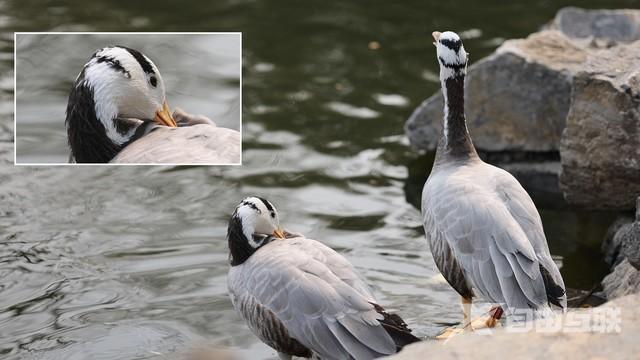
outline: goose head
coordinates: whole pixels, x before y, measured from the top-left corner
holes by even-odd
[[[165,87],[162,77],[156,66],[148,57],[136,50],[122,46],[111,46],[98,50],[84,66],[77,78],[70,94],[66,115],[66,123],[69,142],[73,156],[77,162],[107,162],[128,143],[136,138],[140,126],[146,123],[153,123],[164,126],[177,127],[166,102]]]
[[[284,238],[285,234],[280,225],[277,211],[273,205],[266,199],[252,196],[244,199],[238,204],[230,220],[227,235],[230,251],[230,259],[232,265],[242,263],[254,252],[259,248],[274,240]]]
[[[459,35],[454,32],[448,31],[442,32],[434,31],[432,34],[437,52],[437,56],[440,67],[440,78],[443,79],[451,77],[458,74],[462,74],[466,73],[467,59],[468,55],[465,50]]]
[[[266,199],[258,197],[247,197],[241,201],[236,208],[232,217],[238,219],[242,226],[242,232],[249,241],[250,245],[255,248],[262,245],[258,243],[254,243],[252,237],[258,235],[274,236],[278,238],[283,238],[284,234],[280,226],[278,214],[274,206]]]

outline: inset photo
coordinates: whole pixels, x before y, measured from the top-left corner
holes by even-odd
[[[242,34],[238,33],[15,33],[15,163],[19,165],[104,164],[241,165],[241,60]]]

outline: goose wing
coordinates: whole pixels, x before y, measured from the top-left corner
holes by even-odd
[[[159,164],[163,163],[182,164],[200,163],[205,164],[240,164],[241,137],[238,131],[206,124],[198,124],[191,126],[174,128],[162,126],[157,126],[147,134],[128,145],[113,158],[111,163],[150,163]]]
[[[547,302],[547,295],[538,257],[530,239],[529,228],[523,228],[512,214],[508,205],[495,191],[493,181],[494,173],[489,171],[479,171],[455,171],[438,174],[429,179],[425,186],[422,207],[426,234],[431,242],[437,244],[436,248],[450,250],[442,252],[434,252],[434,257],[446,257],[435,261],[445,264],[454,263],[469,284],[484,297],[492,301],[504,304],[509,308],[543,308]],[[456,279],[447,279],[450,283]]]
[[[566,295],[565,286],[559,270],[552,258],[550,254],[541,219],[536,207],[530,196],[517,180],[508,172],[494,166],[495,172],[494,180],[496,184],[496,191],[505,204],[510,213],[518,224],[522,229],[533,247],[538,259],[540,263],[540,268],[547,292],[548,300],[555,305],[566,308]]]
[[[228,284],[234,306],[250,323],[251,309],[247,304],[256,304],[269,310],[285,327],[290,336],[325,359],[367,359],[395,353],[396,349],[394,342],[379,322],[383,317],[374,308],[372,295],[353,267],[341,256],[329,248],[314,240],[301,237],[272,241],[261,248],[244,263],[231,268],[228,278]]]

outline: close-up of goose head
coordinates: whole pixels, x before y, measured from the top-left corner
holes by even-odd
[[[165,85],[157,67],[148,57],[136,50],[122,46],[112,46],[98,50],[84,66],[77,78],[69,97],[66,114],[66,127],[73,158],[78,162],[100,163],[109,161],[126,145],[141,135],[145,127],[140,125],[151,123],[176,128],[176,123],[170,113],[165,97]]]
[[[466,72],[467,60],[467,55],[459,35],[450,31],[441,32],[435,31],[432,34],[437,51],[437,56],[440,67],[440,75],[441,79],[450,77],[457,73],[462,73]]]
[[[231,260],[232,265],[242,263],[254,252],[259,248],[276,239],[281,239],[285,237],[285,233],[280,226],[278,214],[275,208],[268,200],[258,197],[247,197],[241,201],[235,210],[230,220],[227,235],[229,244]]]

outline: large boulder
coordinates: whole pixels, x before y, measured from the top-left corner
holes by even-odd
[[[626,46],[619,46],[599,52],[597,57],[590,59],[589,72],[582,72],[574,77],[571,105],[562,137],[560,149],[562,168],[560,179],[560,186],[568,202],[586,207],[598,209],[633,209],[636,197],[640,195],[640,40]]]
[[[560,151],[562,167],[560,186],[568,202],[593,209],[613,209],[624,210],[633,209],[636,197],[640,195],[640,10],[587,10],[571,7],[560,10],[549,27],[560,31],[588,50],[588,57],[579,70],[573,77],[570,110],[567,115],[566,126],[561,138]]]

